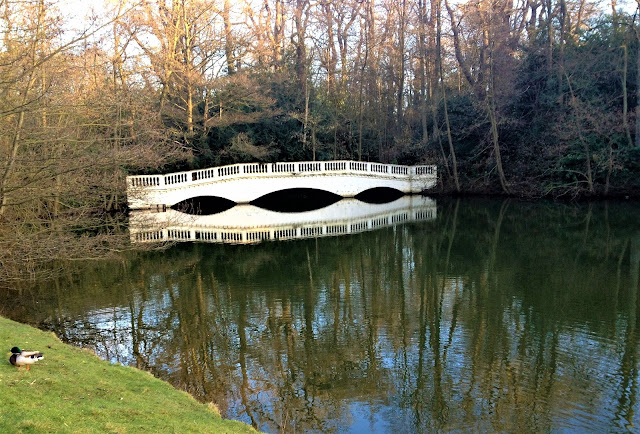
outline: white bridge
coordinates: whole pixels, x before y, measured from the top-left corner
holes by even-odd
[[[369,189],[384,187],[394,189],[407,194],[423,192],[433,187],[437,179],[437,168],[432,165],[406,166],[354,161],[327,161],[319,162],[259,163],[239,164],[189,171],[157,175],[140,175],[127,177],[128,204],[131,209],[165,208],[195,197],[214,196],[230,200],[239,204],[249,203],[267,194],[287,189],[302,188],[324,190],[346,198],[353,197]]]
[[[174,242],[187,241],[196,242],[242,244],[250,244],[268,241],[337,236],[342,236],[415,222],[432,221],[436,219],[437,208],[434,200],[427,197],[414,195],[402,197],[392,202],[381,204],[371,204],[362,202],[356,199],[344,199],[326,207],[317,210],[295,213],[280,213],[264,209],[251,205],[238,205],[220,213],[209,215],[190,215],[171,209],[166,212],[157,212],[148,210],[131,212],[129,228],[132,243]]]

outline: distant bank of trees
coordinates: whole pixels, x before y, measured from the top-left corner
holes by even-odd
[[[603,9],[593,0],[483,0],[477,1],[409,0],[105,0],[85,22],[65,18],[70,11],[63,0],[0,0],[0,221],[2,248],[29,249],[29,241],[15,241],[15,234],[94,229],[96,212],[122,209],[125,175],[250,161],[352,159],[410,164],[426,162],[439,165],[444,191],[492,192],[531,196],[636,195],[640,189],[640,22],[636,14],[618,10],[615,0]]]

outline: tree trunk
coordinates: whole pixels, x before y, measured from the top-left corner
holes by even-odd
[[[11,144],[11,150],[9,158],[5,166],[5,170],[3,171],[2,178],[0,178],[0,215],[4,214],[7,202],[7,191],[9,179],[14,167],[20,145],[21,133],[23,127],[25,114],[24,110],[21,110],[18,117]]]
[[[308,88],[305,84],[304,89],[305,107],[304,112],[303,133],[302,140],[303,148],[306,149],[306,143],[308,127],[309,117],[309,111],[310,93]],[[315,148],[314,153],[315,155]]]
[[[606,196],[609,194],[610,182],[611,175],[613,171],[614,164],[613,151],[612,145],[610,139],[608,142],[608,154],[607,169],[604,194]]]
[[[628,103],[627,86],[628,64],[628,49],[627,45],[623,45],[622,47],[624,55],[623,58],[623,74],[621,82],[622,86],[623,108],[622,120],[625,133],[629,146],[633,146],[628,119]]]
[[[554,36],[552,18],[552,0],[544,0],[545,4],[547,35],[546,65],[547,69],[547,75],[548,79],[551,78],[553,69],[553,42]]]
[[[234,46],[233,35],[231,31],[230,10],[230,4],[229,0],[224,0],[222,14],[225,37],[224,47],[225,53],[225,58],[227,67],[227,71],[228,75],[233,75],[235,72],[235,60],[234,56],[233,51]]]
[[[637,39],[638,39],[636,61],[636,96],[635,119],[635,146],[640,149],[640,33],[636,33]]]
[[[294,22],[295,20],[296,36],[295,44],[296,56],[296,73],[300,86],[303,86],[303,91],[306,95],[307,79],[307,57],[305,41],[306,30],[304,21],[303,20],[303,11],[307,2],[303,0],[297,0],[296,3]]]
[[[426,42],[426,28],[425,23],[426,19],[426,0],[419,0],[418,3],[419,25],[418,29],[419,33],[418,38],[419,66],[419,72],[418,70],[420,87],[419,93],[420,97],[420,116],[422,132],[421,139],[421,144],[423,148],[427,145],[428,141],[427,116],[427,103],[426,80],[426,59],[427,55]]]
[[[399,61],[398,70],[399,74],[396,106],[397,124],[397,132],[402,129],[404,120],[403,119],[404,85],[405,79],[405,40],[406,18],[406,0],[402,0],[402,3],[400,12],[399,35],[399,44],[398,51]]]
[[[444,70],[442,62],[442,45],[441,37],[442,33],[441,24],[441,0],[437,0],[436,6],[437,5],[435,17],[436,23],[436,53],[437,75],[441,83],[440,87],[443,104],[445,123],[450,154],[452,162],[452,173],[455,185],[456,191],[460,193],[460,185],[457,167],[457,160],[452,138],[450,122],[448,110],[448,104],[447,100],[446,87],[444,83]],[[449,170],[448,163],[447,165],[447,170]],[[435,5],[432,2],[432,7]]]
[[[445,90],[443,85],[442,92],[444,108],[444,114],[446,127],[447,131],[447,135],[449,147],[452,163],[453,176],[456,189],[457,192],[460,192],[460,188],[459,177],[457,167],[457,160],[455,150],[453,144],[449,119],[448,110],[447,98]]]
[[[496,167],[503,192],[507,193],[509,192],[507,183],[503,168],[502,162],[501,151],[499,143],[498,125],[495,104],[493,97],[487,98],[487,108],[489,112],[489,116],[491,125],[491,131],[494,155],[496,160]]]

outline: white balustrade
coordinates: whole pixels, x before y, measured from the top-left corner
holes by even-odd
[[[374,174],[387,174],[404,176],[417,175],[435,175],[436,167],[431,165],[415,166],[411,167],[386,164],[349,161],[330,161],[326,162],[271,163],[246,163],[233,165],[160,175],[136,175],[127,177],[129,187],[137,188],[164,188],[168,186],[177,186],[210,181],[215,179],[233,177],[242,177],[249,175],[296,173],[321,172],[368,172]]]

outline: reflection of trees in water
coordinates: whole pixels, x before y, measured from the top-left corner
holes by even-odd
[[[619,427],[636,422],[638,365],[637,300],[640,241],[628,210],[600,205],[569,206],[483,201],[441,202],[437,221],[345,237],[248,246],[180,245],[161,253],[137,255],[114,266],[100,267],[57,283],[58,290],[45,292],[50,311],[43,312],[43,320],[69,340],[93,346],[104,356],[150,370],[204,401],[214,401],[227,416],[239,418],[268,431],[318,430],[331,431],[351,424],[350,402],[364,403],[399,432],[463,429],[549,431],[559,419],[575,428],[587,421],[574,414],[595,415],[590,427]],[[10,311],[34,308],[26,304]]]

